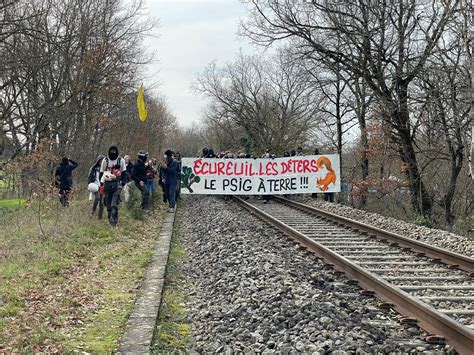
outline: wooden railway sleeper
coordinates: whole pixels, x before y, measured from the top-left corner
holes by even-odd
[[[441,336],[434,334],[429,334],[431,335],[427,335],[424,339],[424,341],[430,344],[444,345],[445,343],[445,338],[442,336]]]
[[[418,321],[417,318],[406,316],[404,316],[400,318],[399,321],[401,324],[410,325],[417,325]]]
[[[395,308],[394,304],[387,302],[379,302],[378,305],[379,308],[387,310],[389,309],[393,309]]]

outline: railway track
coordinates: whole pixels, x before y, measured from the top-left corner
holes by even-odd
[[[293,238],[309,249],[315,252],[329,264],[347,275],[351,282],[356,282],[364,289],[362,293],[373,294],[381,300],[381,306],[395,309],[403,315],[401,322],[415,322],[430,334],[425,341],[432,342],[447,342],[462,354],[472,354],[474,347],[474,259],[469,257],[439,248],[342,217],[299,203],[275,196],[271,203],[265,204],[260,200],[245,201],[235,198],[240,205]]]

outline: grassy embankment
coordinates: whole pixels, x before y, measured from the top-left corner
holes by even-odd
[[[119,228],[111,229],[105,221],[100,221],[90,215],[90,203],[85,201],[74,201],[68,209],[60,208],[58,201],[50,200],[11,210],[0,216],[0,335],[0,352],[10,350],[17,352],[70,352],[75,350],[95,353],[110,352],[115,349],[126,324],[127,317],[132,311],[134,298],[144,271],[151,258],[153,243],[159,232],[164,209],[160,203],[155,203],[155,213],[142,220],[133,219],[134,212],[121,205]]]
[[[166,278],[161,307],[157,327],[155,331],[154,343],[152,347],[152,354],[177,351],[185,351],[191,339],[191,331],[190,326],[186,320],[186,308],[185,303],[186,299],[187,281],[183,268],[186,261],[186,254],[181,242],[183,236],[182,221],[182,208],[177,213],[175,221],[167,270]]]

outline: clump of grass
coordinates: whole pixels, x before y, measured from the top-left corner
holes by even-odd
[[[430,228],[432,228],[434,227],[433,222],[429,219],[421,216],[417,216],[414,220],[413,223],[418,225]]]

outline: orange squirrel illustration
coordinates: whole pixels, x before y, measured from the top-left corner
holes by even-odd
[[[336,174],[332,167],[332,165],[330,159],[324,156],[323,156],[319,158],[318,157],[317,163],[318,169],[322,169],[324,165],[328,171],[328,172],[324,178],[317,178],[316,185],[321,191],[327,191],[329,187],[328,187],[331,183],[335,184],[336,182]]]

